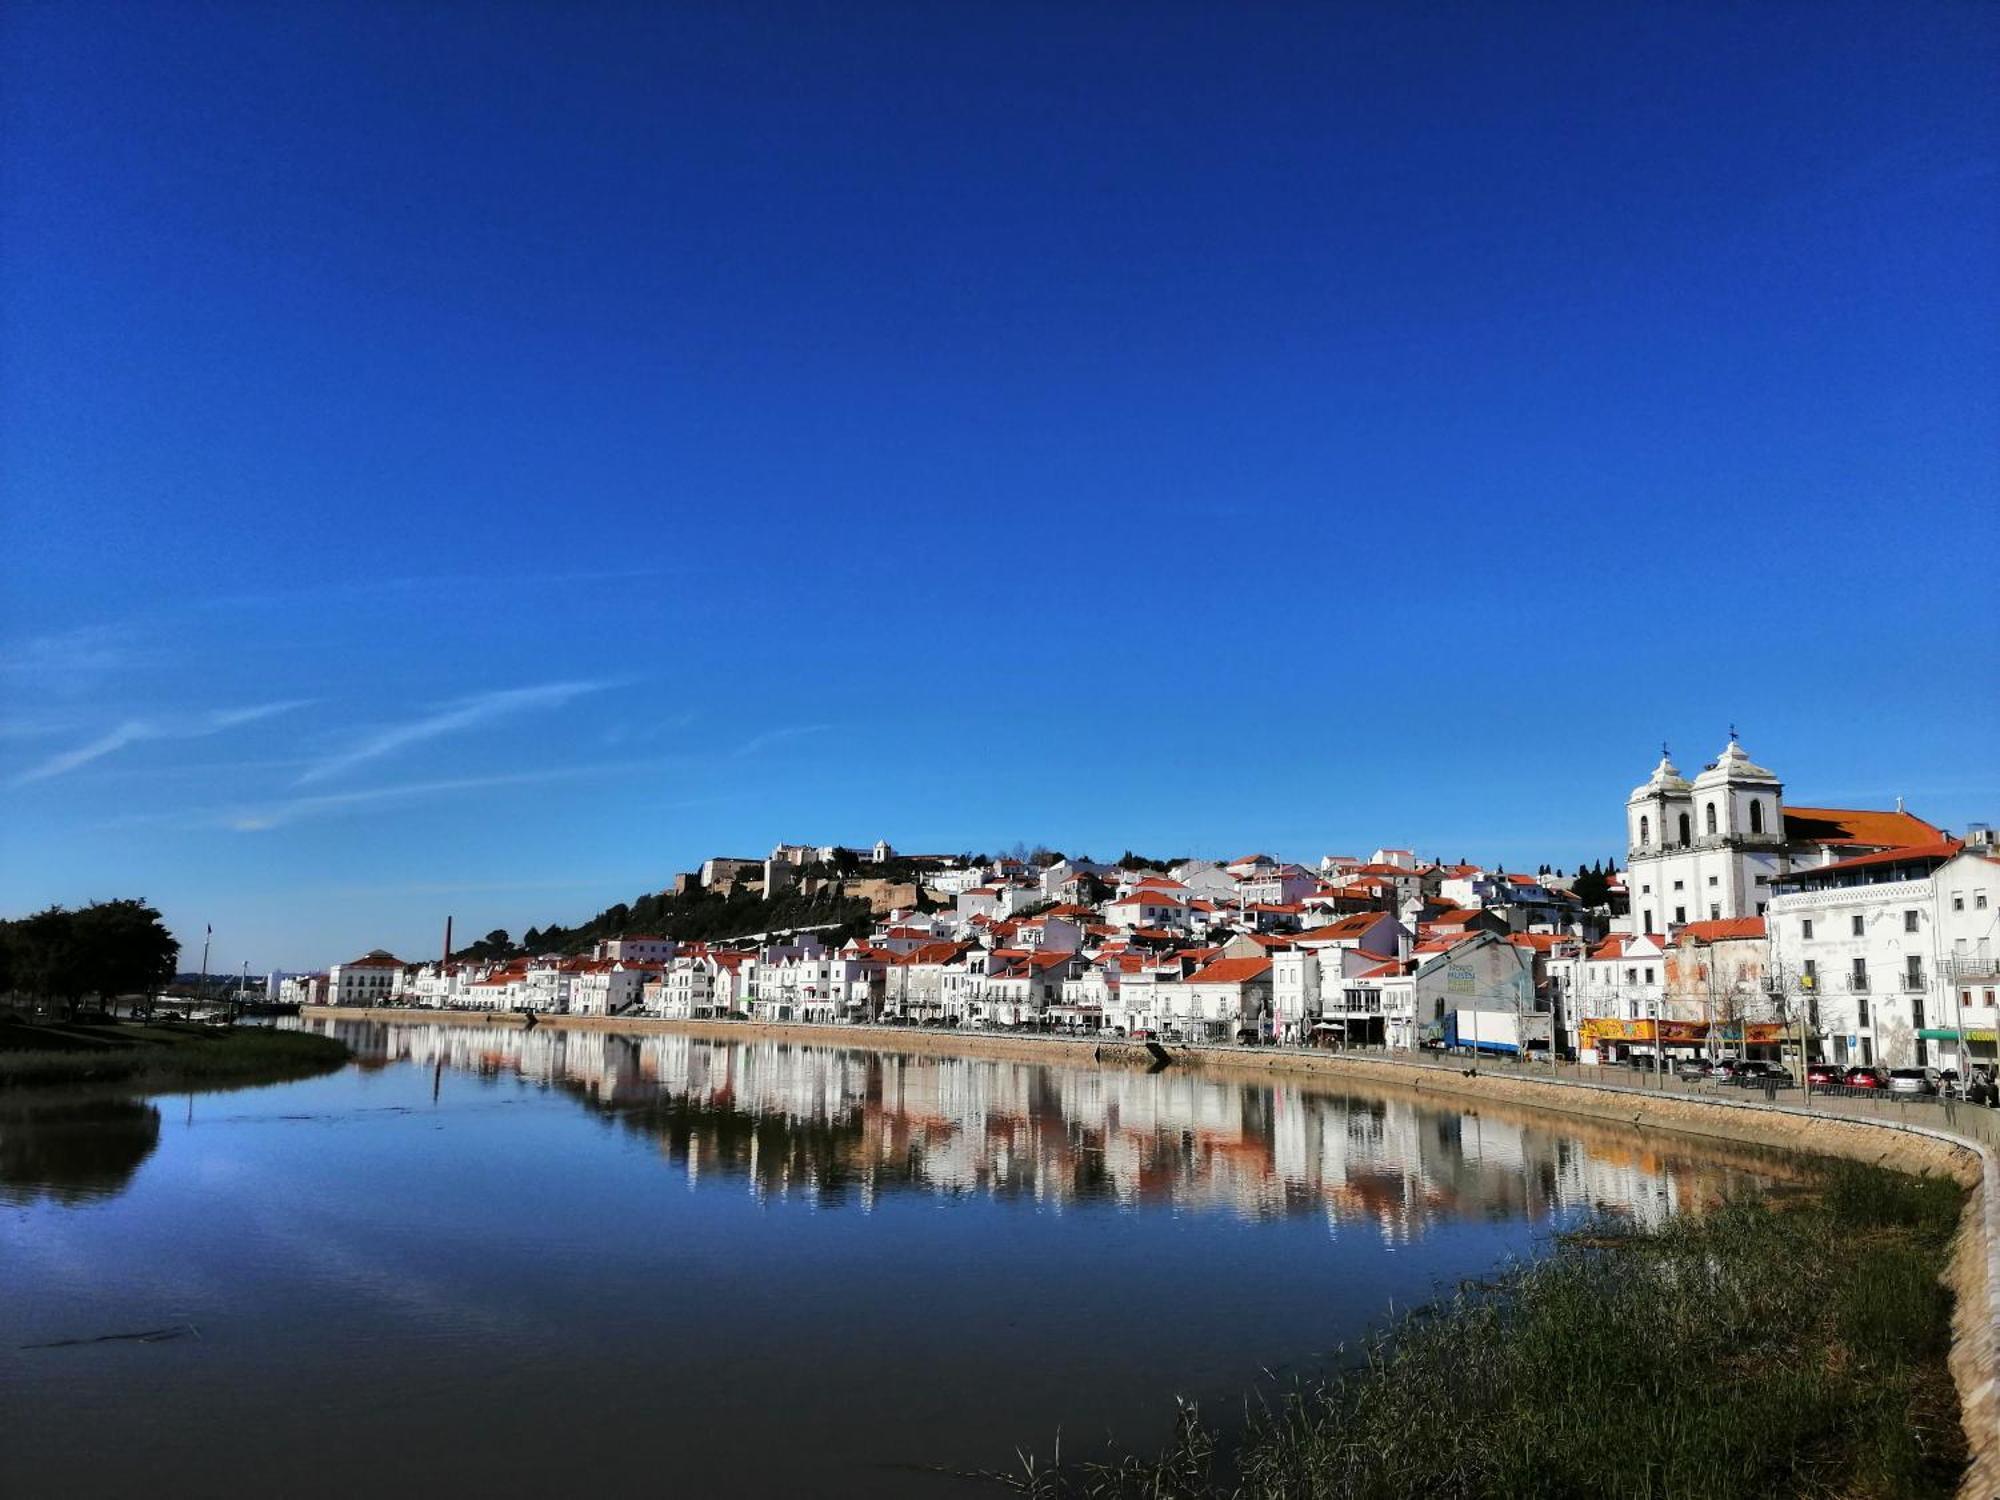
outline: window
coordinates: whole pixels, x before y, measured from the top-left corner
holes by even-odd
[[[1675,880],[1672,884],[1672,889],[1676,891],[1681,891],[1684,887],[1684,881],[1680,880]]]
[[[1625,982],[1628,984],[1634,984],[1637,980],[1637,972],[1635,968],[1628,968],[1625,971]]]
[[[1766,914],[1767,908],[1767,903],[1760,901],[1756,903],[1756,915],[1762,917]]]
[[[1644,914],[1644,933],[1651,934],[1654,930],[1653,913],[1648,909]]]
[[[1868,988],[1867,960],[1863,957],[1854,957],[1851,962],[1850,988],[1858,992],[1865,992]]]
[[[1809,958],[1803,961],[1803,977],[1805,982],[1804,987],[1809,989],[1816,988],[1816,960]]]
[[[1955,912],[1963,912],[1965,909],[1963,892],[1954,892],[1951,899],[1952,903],[1952,910]]]
[[[1654,968],[1648,965],[1644,970],[1644,982],[1649,985],[1654,982]]]
[[[1803,941],[1812,941],[1814,933],[1813,919],[1803,919],[1801,923],[1801,936]]]
[[[1919,913],[1915,910],[1905,910],[1904,915],[1904,932],[1909,933],[1916,933],[1919,929]]]
[[[1987,909],[1987,893],[1983,888],[1975,893],[1974,904],[1976,909],[1982,910]]]
[[[1909,990],[1920,990],[1924,989],[1923,961],[1921,955],[1906,955],[1905,988]]]
[[[1712,875],[1708,877],[1707,884],[1710,888],[1716,888],[1719,884],[1719,877]]]
[[[1705,816],[1705,824],[1706,832],[1711,835],[1715,834],[1717,830],[1717,819],[1715,803],[1711,802],[1706,805]]]
[[[1761,834],[1764,830],[1763,814],[1761,801],[1757,799],[1752,799],[1749,805],[1749,811],[1750,831],[1754,834]]]
[[[1851,917],[1851,935],[1857,937],[1865,936],[1865,917],[1860,914],[1856,914]]]
[[[1686,923],[1686,909],[1683,905],[1675,907],[1674,924],[1679,925]]]
[[[1648,896],[1651,892],[1651,888],[1650,884],[1642,884],[1642,894],[1647,894]]]
[[[1719,904],[1711,903],[1709,909],[1709,918],[1711,921],[1720,920],[1720,908]]]
[[[1688,814],[1682,812],[1678,818],[1679,841],[1683,845],[1691,844],[1691,822]]]
[[[1639,825],[1639,844],[1641,848],[1650,847],[1650,819],[1642,815]]]

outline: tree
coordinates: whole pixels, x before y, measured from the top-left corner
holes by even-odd
[[[71,912],[58,905],[7,924],[14,982],[21,991],[37,999],[56,999],[72,1010],[81,993],[75,986],[77,967],[74,951],[74,931]]]
[[[1581,869],[1572,884],[1572,894],[1588,908],[1597,908],[1609,905],[1609,880],[1596,868],[1586,871]]]
[[[72,1016],[84,996],[96,994],[104,1004],[117,995],[154,992],[173,980],[180,947],[165,926],[160,913],[142,900],[121,899],[92,903],[78,912],[55,906],[5,925],[4,941],[11,984],[37,997],[59,1000]]]
[[[72,929],[81,970],[78,980],[82,993],[96,993],[103,1002],[120,995],[154,993],[173,981],[181,946],[165,926],[160,913],[141,899],[120,899],[93,903],[72,915]]]

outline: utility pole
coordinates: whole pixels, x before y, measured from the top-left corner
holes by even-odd
[[[197,984],[196,997],[198,1001],[205,994],[212,934],[212,924],[205,924],[205,932],[201,972]],[[193,1004],[189,1006],[189,1018],[192,1019]]]

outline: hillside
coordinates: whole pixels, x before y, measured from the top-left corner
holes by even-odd
[[[617,903],[576,926],[530,927],[516,942],[506,931],[497,931],[453,953],[457,960],[486,960],[523,954],[581,953],[598,941],[628,933],[664,936],[679,940],[718,942],[781,929],[836,924],[836,930],[820,933],[821,939],[835,944],[866,931],[871,918],[868,900],[827,891],[808,896],[790,893],[768,903],[756,892],[739,888],[727,895],[697,887],[680,896],[665,892],[647,893],[628,903]]]

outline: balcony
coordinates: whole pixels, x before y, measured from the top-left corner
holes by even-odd
[[[1920,973],[1905,973],[1903,980],[1903,989],[1907,992],[1922,992],[1927,988],[1925,977]]]
[[[1848,990],[1853,993],[1865,993],[1869,991],[1869,977],[1864,973],[1856,973],[1848,976]]]

